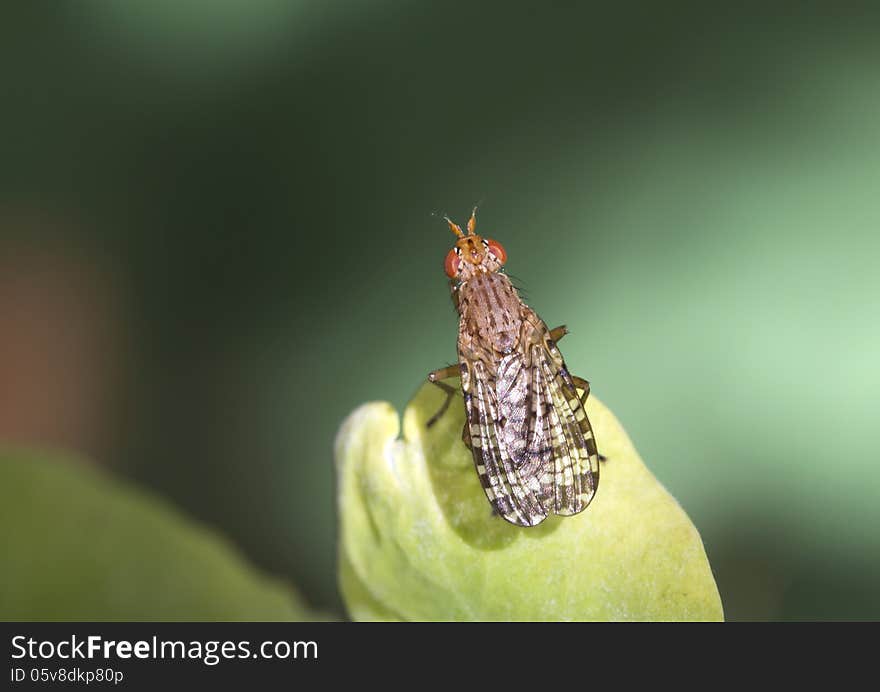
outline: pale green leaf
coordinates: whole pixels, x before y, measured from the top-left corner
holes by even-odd
[[[338,487],[340,584],[351,618],[362,620],[722,620],[721,600],[699,535],[682,508],[646,468],[620,424],[606,407],[591,396],[587,408],[602,453],[609,459],[602,463],[598,494],[586,511],[574,517],[552,516],[536,528],[518,528],[493,515],[481,488],[471,456],[461,440],[463,408],[459,397],[436,425],[429,429],[424,423],[440,407],[444,394],[426,384],[406,409],[401,440],[398,414],[388,403],[369,403],[354,411],[340,429],[336,444]]]

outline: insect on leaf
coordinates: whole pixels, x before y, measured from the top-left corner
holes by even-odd
[[[524,303],[503,269],[508,255],[498,242],[475,234],[475,213],[471,214],[466,233],[448,218],[450,229],[459,237],[445,259],[445,269],[459,316],[458,353],[460,365],[431,372],[428,379],[447,391],[450,398],[455,390],[440,380],[459,375],[467,415],[462,438],[469,447],[485,494],[497,513],[512,524],[535,527],[550,514],[573,515],[585,510],[596,493],[599,476],[599,455],[584,404],[589,393],[589,383],[569,374],[556,342],[567,332],[564,326],[551,331],[537,314]]]

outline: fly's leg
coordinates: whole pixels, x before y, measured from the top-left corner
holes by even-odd
[[[586,402],[590,392],[590,386],[589,382],[575,375],[569,375],[575,387],[579,388],[584,391],[579,397],[582,406],[586,407]],[[569,332],[565,324],[550,330],[550,338],[557,343]],[[607,457],[599,454],[599,461],[606,461]]]
[[[570,375],[572,381],[576,387],[582,389],[583,393],[580,397],[581,402],[585,407],[588,396],[590,392],[590,386],[589,382],[579,377],[574,375]]]
[[[444,382],[442,380],[460,376],[461,372],[460,365],[455,365],[435,370],[428,374],[428,381],[442,389],[447,395],[441,407],[426,423],[426,427],[431,427],[447,410],[456,392],[455,388]]]
[[[580,395],[581,404],[586,410],[587,404],[587,399],[590,395],[590,383],[583,378],[576,375],[570,375],[575,387],[579,389],[583,389],[584,393]],[[560,339],[568,333],[568,328],[563,324],[555,328],[550,330],[550,337],[554,343],[558,344]],[[600,454],[599,461],[608,461],[608,457]]]
[[[462,440],[465,445],[468,449],[472,451],[472,447],[471,436],[469,427],[469,423],[466,421],[463,427],[462,434]]]
[[[571,378],[576,387],[582,389],[583,391],[579,398],[582,406],[585,408],[587,399],[590,391],[590,386],[589,382],[577,376],[571,375]],[[607,461],[607,457],[601,454],[598,455],[600,463],[601,462]]]
[[[579,388],[584,391],[579,397],[582,406],[586,409],[586,404],[590,391],[590,385],[588,381],[574,375],[569,375],[575,387]],[[566,325],[562,325],[550,330],[550,338],[557,344],[568,332]],[[598,453],[599,462],[607,461],[607,457]]]
[[[562,325],[550,330],[550,336],[551,340],[557,343],[567,334],[569,333],[566,325]]]
[[[447,410],[456,392],[455,388],[445,383],[437,381],[432,381],[432,383],[439,387],[446,393],[446,397],[443,403],[436,413],[426,422],[426,427],[430,427],[438,421]]]

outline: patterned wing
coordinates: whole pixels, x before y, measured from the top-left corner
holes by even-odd
[[[492,377],[481,361],[472,361],[468,378],[463,380],[467,418],[471,445],[477,472],[487,497],[497,512],[509,522],[523,526],[535,526],[546,518],[547,512],[541,500],[540,479],[534,474],[521,474],[517,451],[519,443],[511,445],[509,432],[504,434],[508,422],[528,420],[523,407],[528,396],[527,380],[528,372],[522,365],[518,354],[505,357],[500,366],[498,378]],[[502,395],[499,403],[498,391],[500,387]]]
[[[542,495],[545,506],[556,514],[569,515],[576,514],[586,509],[595,494],[599,478],[599,464],[597,447],[590,423],[571,377],[561,360],[561,356],[552,357],[544,347],[534,346],[533,365],[535,384],[535,397],[544,404],[549,422],[552,462],[544,467],[541,479]]]
[[[504,357],[497,367],[497,374],[493,379],[479,361],[473,362],[465,396],[469,430],[475,463],[484,491],[498,513],[509,522],[524,526],[533,526],[543,521],[550,512],[566,515],[576,514],[586,508],[595,493],[598,482],[598,455],[590,424],[571,378],[564,366],[557,349],[552,355],[544,345],[533,345],[528,364],[517,351]]]

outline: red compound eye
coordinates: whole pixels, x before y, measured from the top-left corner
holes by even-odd
[[[460,259],[454,248],[447,253],[444,265],[446,275],[450,278],[454,278],[457,276],[460,262]]]
[[[507,257],[507,254],[502,245],[500,245],[497,241],[489,239],[488,244],[490,252],[495,256],[499,263],[503,265],[506,261]]]

